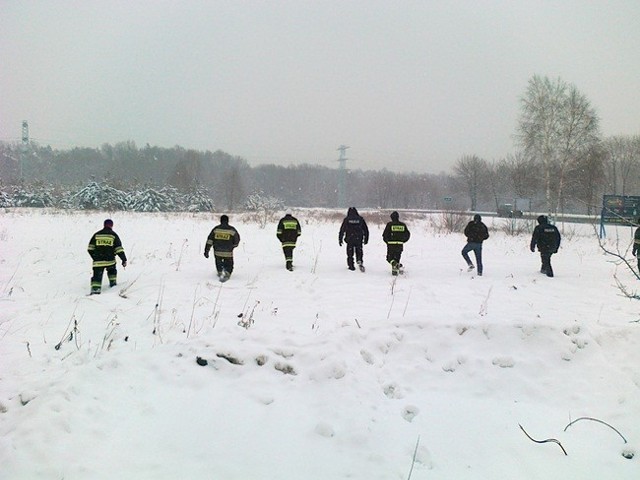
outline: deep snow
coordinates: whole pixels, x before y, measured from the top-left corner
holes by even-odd
[[[402,258],[408,273],[394,280],[384,259],[383,226],[372,212],[362,213],[369,221],[371,240],[365,248],[366,273],[347,271],[344,250],[336,244],[342,212],[294,211],[304,228],[294,255],[295,272],[287,272],[275,231],[277,219],[262,229],[246,215],[230,214],[242,237],[232,278],[222,286],[214,275],[213,260],[203,258],[204,241],[219,215],[56,212],[48,210],[9,210],[0,214],[0,479],[219,479],[223,480],[446,479],[640,479],[640,331],[638,301],[622,297],[612,275],[634,288],[638,281],[603,254],[589,225],[565,225],[562,250],[552,258],[557,277],[551,279],[539,274],[539,256],[528,251],[529,234],[512,237],[501,232],[505,219],[486,219],[492,236],[484,246],[485,274],[481,278],[467,272],[460,253],[465,237],[435,231],[433,218],[425,214],[401,215],[413,233]],[[119,286],[89,297],[90,260],[85,246],[106,217],[111,215],[130,261],[126,271],[119,267]],[[608,228],[608,244],[625,249],[630,242],[630,230]],[[535,439],[559,439],[568,455],[553,443],[537,444],[526,438],[519,424]],[[628,443],[608,426],[584,419],[564,430],[572,419],[594,416],[619,430]],[[198,355],[208,361],[207,367],[196,364]]]

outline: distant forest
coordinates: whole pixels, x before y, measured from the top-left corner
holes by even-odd
[[[99,148],[78,148],[58,150],[31,142],[26,149],[20,144],[0,143],[0,190],[6,198],[20,191],[46,192],[52,206],[71,193],[95,183],[125,192],[147,189],[172,189],[186,195],[196,191],[208,197],[216,208],[232,211],[244,209],[250,196],[261,195],[277,199],[280,204],[289,207],[316,207],[339,208],[347,206],[388,209],[447,209],[481,211],[495,211],[504,203],[517,203],[521,210],[544,211],[547,194],[542,165],[523,154],[513,155],[495,162],[489,162],[474,155],[465,155],[458,160],[450,172],[436,174],[398,173],[387,170],[347,170],[345,184],[345,205],[340,205],[338,191],[343,172],[338,169],[309,164],[282,166],[270,164],[250,166],[245,159],[223,152],[187,150],[181,147],[163,148],[147,145],[139,149],[134,142],[128,141],[113,145],[105,144]],[[564,173],[564,195],[558,199],[559,184],[552,184],[551,195],[559,210],[576,213],[597,213],[603,194],[638,194],[640,185],[640,140],[636,137],[615,137],[604,141]],[[559,171],[551,178],[561,178]]]
[[[66,208],[103,208],[107,206],[148,211],[187,209],[193,211],[258,209],[267,206],[343,208],[349,206],[388,209],[425,209],[492,212],[515,210],[554,213],[599,213],[603,195],[640,195],[640,135],[603,138],[598,114],[586,96],[573,85],[562,80],[533,75],[520,101],[520,115],[514,136],[517,152],[490,162],[475,155],[462,155],[450,171],[437,174],[350,170],[305,164],[288,166],[264,165],[250,166],[245,159],[222,151],[205,152],[181,148],[139,147],[130,141],[100,147],[57,150],[31,142],[23,144],[0,143],[0,206],[60,206]]]

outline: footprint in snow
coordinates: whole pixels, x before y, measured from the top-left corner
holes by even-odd
[[[498,357],[493,359],[492,364],[496,366],[498,366],[502,368],[513,368],[515,364],[514,360],[510,357]]]

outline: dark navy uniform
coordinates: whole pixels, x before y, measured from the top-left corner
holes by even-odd
[[[363,250],[362,245],[368,243],[369,233],[366,221],[358,213],[355,207],[350,207],[346,216],[342,223],[339,233],[339,245],[342,246],[343,242],[346,242],[347,263],[350,270],[355,270],[353,258],[355,252],[356,262],[363,271]]]
[[[548,217],[541,215],[537,218],[539,225],[535,226],[530,245],[530,250],[534,253],[536,245],[541,256],[541,273],[545,274],[549,277],[553,277],[554,273],[551,264],[551,255],[557,252],[560,246],[561,238],[559,231],[555,226],[548,223]]]
[[[635,232],[634,237],[634,243],[632,249],[632,254],[637,257],[638,261],[638,268],[640,272],[640,256],[637,255],[640,251],[640,227],[638,227]],[[638,219],[638,223],[640,224],[640,219]]]

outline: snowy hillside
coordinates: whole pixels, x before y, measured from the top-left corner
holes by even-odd
[[[423,215],[401,216],[413,233],[402,258],[408,273],[393,281],[381,237],[387,215],[366,214],[372,238],[365,248],[366,273],[347,271],[344,250],[337,243],[342,213],[295,212],[304,229],[294,254],[295,272],[286,272],[273,221],[264,229],[241,215],[229,215],[241,236],[234,274],[225,285],[216,281],[213,259],[203,258],[204,241],[219,217],[205,214],[83,213],[12,209],[0,215],[0,479],[110,479],[323,480],[605,479],[636,480],[640,477],[640,302],[621,297],[612,274],[635,288],[631,275],[603,255],[589,225],[567,226],[560,253],[553,256],[555,279],[540,275],[539,254],[528,252],[529,235],[514,237],[501,233],[503,219],[486,219],[491,235],[484,248],[485,270],[483,278],[467,272],[460,253],[465,237],[434,231],[433,220]],[[91,268],[86,243],[111,215],[130,261],[125,271],[119,264],[119,286],[88,297]],[[519,424],[536,440],[557,439],[568,455],[554,442],[536,444],[526,437]],[[621,246],[631,243],[629,229],[619,231]],[[581,417],[594,417],[617,429],[589,419],[567,424]],[[206,367],[196,364],[197,356],[208,361]]]

